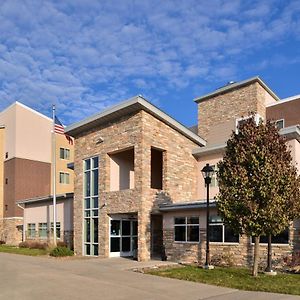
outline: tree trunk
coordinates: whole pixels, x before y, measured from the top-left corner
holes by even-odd
[[[261,237],[257,236],[259,237],[254,237],[255,241],[254,250],[254,258],[252,274],[255,277],[257,277],[258,273],[259,254],[259,238]]]
[[[272,243],[271,239],[272,237],[270,233],[268,236],[268,252],[267,265],[266,272],[272,272]]]

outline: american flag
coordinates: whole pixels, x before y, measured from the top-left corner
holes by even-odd
[[[68,140],[69,144],[73,145],[73,141],[72,137],[68,136],[70,135],[65,134],[64,127],[57,117],[55,116],[54,132],[56,133],[65,135],[66,139]]]
[[[65,134],[64,129],[64,127],[57,117],[55,116],[54,132],[60,134]]]

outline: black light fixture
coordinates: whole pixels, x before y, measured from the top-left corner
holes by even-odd
[[[210,234],[209,221],[210,216],[209,211],[209,185],[211,184],[211,180],[214,173],[214,168],[207,163],[203,168],[201,171],[204,178],[207,190],[207,204],[206,211],[207,209],[206,228],[206,259],[204,267],[206,269],[211,269],[214,267],[210,266],[210,260],[209,241]]]

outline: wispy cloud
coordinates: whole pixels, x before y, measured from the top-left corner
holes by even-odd
[[[275,44],[282,43],[288,38],[299,39],[300,22],[299,18],[300,8],[299,1],[255,1],[221,0],[199,1],[195,0],[179,1],[137,1],[131,0],[101,1],[83,0],[51,1],[7,0],[0,3],[0,85],[0,110],[13,101],[19,100],[47,114],[51,112],[51,103],[56,103],[62,119],[67,123],[74,122],[116,102],[130,97],[138,93],[148,95],[153,99],[158,99],[160,95],[171,95],[183,89],[189,89],[194,92],[196,86],[231,80],[241,75],[244,62],[257,51]],[[257,61],[257,71],[269,65],[268,60]]]

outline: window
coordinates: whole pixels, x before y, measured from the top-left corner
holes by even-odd
[[[214,187],[218,187],[217,175],[218,169],[217,165],[212,165],[212,167],[214,170],[214,172],[211,179],[211,185],[209,186]]]
[[[272,244],[288,244],[289,242],[289,231],[290,230],[286,229],[284,231],[279,234],[275,236],[272,236],[271,239]],[[260,243],[265,244],[269,243],[268,242],[268,237],[266,236],[261,236],[260,239]],[[252,236],[252,243],[254,243],[254,239]]]
[[[283,128],[284,128],[284,119],[280,119],[280,120],[275,121],[275,125],[278,129],[279,130]]]
[[[56,236],[59,240],[61,236],[61,231],[60,222],[56,222]],[[51,235],[53,236],[54,229],[53,222],[51,222]]]
[[[239,127],[243,125],[247,120],[251,118],[251,116],[246,116],[248,117],[244,117],[236,119],[236,133],[237,135],[239,131]],[[259,115],[260,114],[255,114],[254,117],[255,123],[258,125],[261,118]]]
[[[69,160],[70,158],[70,149],[62,148],[60,148],[60,159],[62,159]]]
[[[39,233],[39,237],[45,239],[43,238],[47,238],[47,223],[39,223],[39,229],[38,227]]]
[[[34,226],[37,226],[33,223],[28,223],[27,226],[27,230],[28,238],[35,238],[36,234],[36,227]]]
[[[199,217],[175,217],[174,220],[174,240],[178,242],[199,242]]]
[[[99,188],[98,182],[99,178],[99,164],[98,157],[95,157],[84,160],[84,223],[84,255],[98,256],[98,224],[99,202],[98,200]]]
[[[5,184],[8,184],[8,178],[5,179]]]
[[[151,149],[151,188],[156,189],[160,189],[160,191],[163,187],[163,151],[152,148]]]
[[[119,151],[116,153],[109,154],[110,158],[110,191],[117,191],[127,189],[134,189],[134,148],[130,148],[130,149]]]
[[[209,229],[210,236],[210,240],[211,242],[230,243],[239,243],[239,235],[235,234],[231,228],[223,223],[221,218],[218,216],[212,216],[210,222],[210,231]]]
[[[5,157],[7,160],[8,156],[8,152],[5,153]]]
[[[69,173],[61,172],[59,174],[59,182],[62,184],[69,184],[70,182],[70,178],[68,177],[70,177]]]

